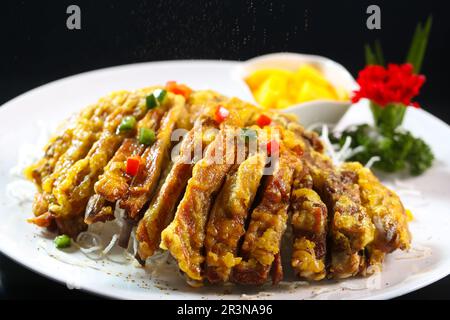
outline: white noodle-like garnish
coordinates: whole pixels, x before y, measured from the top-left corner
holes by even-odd
[[[97,234],[89,231],[84,231],[79,234],[76,239],[74,244],[79,248],[79,250],[85,254],[93,253],[102,249],[102,241],[101,237]],[[93,257],[87,255],[88,259]]]
[[[137,255],[138,251],[138,242],[136,238],[136,236],[135,227],[131,233],[131,237],[132,241],[131,240],[132,246],[132,255],[135,256]]]
[[[353,139],[349,136],[347,136],[345,140],[344,144],[340,150],[336,153],[336,159],[338,163],[343,162],[348,152],[349,152],[352,140]]]
[[[328,127],[325,125],[323,125],[322,128],[322,132],[320,137],[323,142],[325,146],[325,149],[328,154],[334,163],[337,163],[337,157],[334,148],[329,139],[329,134]]]
[[[112,248],[113,248],[117,241],[119,237],[119,235],[118,234],[114,234],[109,244],[103,249],[102,253],[103,255],[107,255]]]
[[[369,160],[365,165],[366,168],[370,169],[373,165],[375,163],[381,160],[382,159],[378,156],[374,156],[369,159]]]

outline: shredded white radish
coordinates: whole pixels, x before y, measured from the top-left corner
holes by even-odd
[[[337,161],[337,158],[334,147],[333,146],[329,139],[329,134],[328,127],[325,125],[323,125],[322,128],[321,138],[325,146],[325,149],[328,154],[334,163],[338,162]]]
[[[344,160],[344,158],[349,151],[351,144],[352,140],[350,136],[347,136],[345,140],[344,144],[340,150],[336,153],[336,158],[338,162],[343,162]]]
[[[373,158],[372,156],[366,164],[365,167],[369,169],[373,166],[373,164],[381,160],[382,159],[378,156],[373,156]]]

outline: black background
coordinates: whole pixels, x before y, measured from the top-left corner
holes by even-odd
[[[403,62],[417,21],[424,21],[429,14],[433,14],[434,22],[429,45],[422,71],[428,78],[418,100],[423,108],[449,123],[450,113],[447,99],[450,73],[449,60],[450,11],[445,1],[351,1],[347,0],[333,1],[314,0],[298,1],[231,1],[227,0],[205,1],[95,1],[1,1],[0,6],[0,104],[28,90],[54,80],[85,71],[116,65],[147,61],[181,59],[211,59],[244,60],[264,53],[287,51],[324,55],[341,63],[355,76],[364,65],[363,44],[380,38],[384,49],[386,61]],[[79,291],[70,291],[23,268],[0,254],[0,297],[18,298],[23,297],[82,298],[91,296]],[[411,298],[450,298],[450,277],[406,297]],[[368,30],[366,26],[366,7],[372,3],[381,6],[382,30]],[[66,7],[71,4],[78,4],[81,9],[82,29],[71,31],[66,28]]]

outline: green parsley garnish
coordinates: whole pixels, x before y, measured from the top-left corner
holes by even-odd
[[[380,157],[380,161],[375,162],[373,167],[386,172],[396,172],[404,170],[408,170],[410,174],[416,176],[421,174],[433,164],[434,156],[430,148],[422,139],[415,137],[408,131],[403,130],[387,131],[382,132],[378,129],[365,124],[347,129],[338,136],[333,134],[330,135],[330,141],[337,144],[341,147],[343,146],[347,137],[351,137],[351,149],[360,146],[364,147],[362,151],[352,156],[348,161],[358,161],[364,164],[368,162],[372,157],[376,156]]]

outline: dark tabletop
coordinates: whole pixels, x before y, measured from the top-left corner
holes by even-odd
[[[198,2],[157,0],[151,1],[76,1],[81,9],[81,30],[68,30],[66,26],[66,8],[75,1],[3,1],[0,13],[0,38],[3,44],[0,53],[0,105],[16,96],[33,88],[57,79],[82,72],[110,66],[137,62],[178,59],[213,59],[244,60],[264,53],[287,51],[324,55],[341,63],[355,76],[364,65],[363,45],[380,38],[384,49],[386,61],[402,62],[408,48],[412,33],[418,21],[424,21],[429,14],[433,14],[434,21],[428,49],[422,71],[428,78],[418,100],[423,108],[450,124],[450,107],[447,99],[450,78],[449,49],[450,20],[448,14],[447,1],[375,1],[381,7],[382,21],[382,30],[368,30],[366,26],[366,9],[374,1],[356,0],[327,1],[321,0],[289,1],[227,1],[219,0]],[[0,298],[49,298],[72,299],[98,298],[80,290],[68,290],[65,286],[36,274],[0,254]],[[450,276],[427,287],[402,297],[410,299],[450,299]]]

